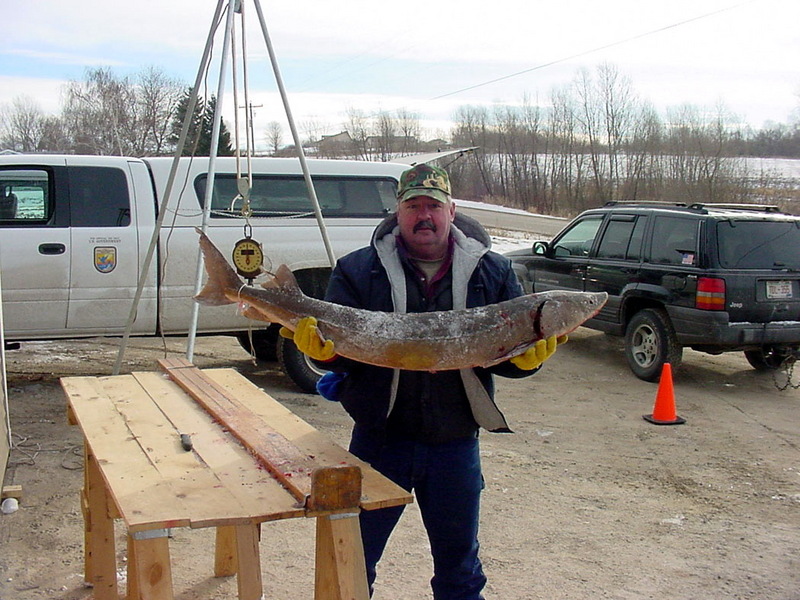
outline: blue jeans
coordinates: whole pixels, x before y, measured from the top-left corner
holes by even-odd
[[[409,492],[414,492],[430,542],[434,568],[434,574],[431,583],[435,600],[483,600],[481,593],[486,581],[478,555],[479,545],[477,538],[478,530],[480,495],[483,485],[477,437],[434,445],[408,441],[376,442],[356,427],[351,440],[350,451]],[[403,512],[403,506],[361,512],[360,521],[370,594],[376,577],[376,566],[381,557],[391,533]]]

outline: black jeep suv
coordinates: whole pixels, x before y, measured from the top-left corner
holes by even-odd
[[[756,205],[685,204],[610,202],[603,207],[584,212],[568,224],[551,242],[535,242],[531,249],[507,253],[526,291],[535,292],[557,289],[609,292],[609,300],[601,312],[584,326],[624,337],[626,357],[633,372],[642,380],[657,381],[664,363],[679,367],[683,346],[713,354],[741,350],[752,367],[761,370],[777,369],[786,361],[796,360],[800,343],[800,217],[779,212],[776,207]]]

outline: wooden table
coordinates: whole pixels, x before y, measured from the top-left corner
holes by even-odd
[[[408,493],[333,443],[232,369],[199,370],[184,361],[174,361],[161,365],[167,372],[143,372],[107,377],[70,377],[60,380],[67,395],[70,421],[81,426],[85,441],[85,482],[82,497],[85,526],[85,573],[97,600],[118,599],[113,520],[121,517],[128,531],[128,599],[173,599],[168,529],[179,527],[216,527],[215,576],[237,575],[238,595],[241,600],[256,600],[262,597],[259,543],[261,522],[300,517],[316,517],[315,600],[368,599],[368,594],[357,512],[412,502]],[[258,439],[277,440],[269,465],[264,464],[264,451],[260,454],[237,438],[237,432],[223,427],[176,380],[175,373],[188,373],[225,402],[234,402],[235,414],[245,416],[241,429],[262,432]],[[342,493],[338,473],[350,477],[355,469],[361,494]],[[282,485],[274,476],[283,473],[287,478]]]

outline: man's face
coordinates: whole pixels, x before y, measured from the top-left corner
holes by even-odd
[[[441,258],[447,250],[451,224],[455,214],[455,206],[452,201],[445,204],[427,196],[419,196],[398,204],[397,215],[401,236],[413,257],[434,260]]]

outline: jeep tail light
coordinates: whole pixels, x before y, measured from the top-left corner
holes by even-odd
[[[725,304],[725,280],[716,278],[700,277],[698,281],[696,297],[696,308],[704,310],[724,310]]]

